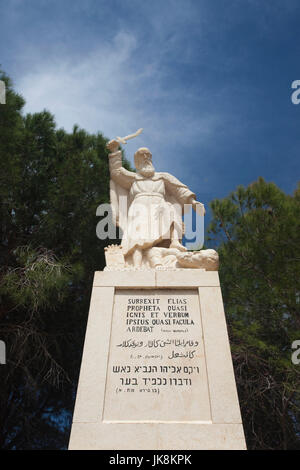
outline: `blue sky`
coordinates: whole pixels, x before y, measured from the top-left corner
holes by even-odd
[[[300,2],[296,0],[138,0],[22,0],[0,0],[0,64],[13,80],[16,88],[27,100],[25,111],[32,112],[48,109],[55,115],[58,126],[71,130],[75,123],[91,132],[100,131],[109,138],[125,135],[143,126],[144,133],[124,147],[130,162],[137,147],[146,146],[151,149],[157,170],[171,172],[197,193],[198,199],[206,204],[215,197],[224,197],[239,184],[246,185],[262,176],[291,194],[299,180],[300,126],[300,106],[291,103],[291,83],[300,78]]]

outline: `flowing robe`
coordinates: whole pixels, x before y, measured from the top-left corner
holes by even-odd
[[[128,171],[122,165],[122,152],[118,151],[109,155],[109,163],[111,180],[110,185],[110,194],[113,216],[116,224],[123,230],[122,244],[124,256],[130,255],[136,247],[146,249],[155,246],[160,246],[164,243],[170,244],[170,234],[171,226],[175,236],[179,241],[182,237],[182,207],[196,197],[186,186],[170,174],[159,172],[150,177],[145,177],[140,174]]]

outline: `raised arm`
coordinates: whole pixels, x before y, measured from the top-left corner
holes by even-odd
[[[116,140],[112,140],[105,145],[110,150],[109,157],[109,166],[111,179],[121,186],[129,190],[131,186],[135,179],[135,173],[130,171],[126,169],[122,166],[122,153],[119,149],[119,142]]]

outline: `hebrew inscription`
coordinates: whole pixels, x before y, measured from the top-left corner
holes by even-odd
[[[198,293],[197,290],[175,290],[117,290],[115,296],[109,354],[103,420],[108,421],[173,421],[177,422],[202,421],[206,422],[211,420],[209,397]]]

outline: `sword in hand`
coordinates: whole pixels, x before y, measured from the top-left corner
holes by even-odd
[[[125,144],[127,143],[127,140],[129,140],[139,135],[140,135],[143,130],[143,128],[139,128],[135,133],[128,135],[124,137],[115,137],[117,138],[110,141],[106,144],[106,147],[112,152],[116,152],[118,149],[120,145],[120,143]]]

